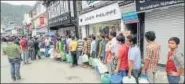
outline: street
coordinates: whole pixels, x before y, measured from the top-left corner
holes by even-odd
[[[8,63],[7,57],[1,55],[1,83],[100,83],[100,79],[96,74],[96,72],[92,69],[88,68],[84,68],[78,67],[72,68],[71,69],[70,64],[58,62],[50,59],[51,58],[43,58],[44,59],[32,61],[32,63],[28,65],[25,65],[21,64],[21,72],[22,80],[16,81],[17,82],[12,82],[10,75],[10,66]],[[156,74],[156,83],[168,83],[166,74],[165,69],[164,67],[158,67],[158,70]],[[6,46],[6,44],[4,44],[0,47],[2,47]],[[182,79],[180,83],[182,83],[183,80]]]
[[[95,71],[93,69],[87,68],[86,69],[78,67],[72,68],[71,68],[69,64],[65,63],[57,62],[48,58],[44,58],[43,56],[43,59],[34,61],[32,61],[32,63],[28,65],[25,65],[21,64],[21,72],[22,80],[17,81],[14,83],[99,83],[100,81],[100,80],[96,75]],[[1,56],[1,83],[12,83],[12,81],[10,75],[10,66],[8,63],[7,57],[5,56]]]

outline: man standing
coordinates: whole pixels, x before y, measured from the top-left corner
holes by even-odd
[[[16,79],[21,79],[20,73],[20,69],[21,57],[20,59],[21,52],[18,45],[14,44],[14,40],[12,37],[9,41],[11,42],[9,44],[8,42],[7,48],[6,46],[3,50],[3,53],[8,56],[8,58],[11,68],[10,66],[11,73],[11,77],[14,82]]]
[[[22,52],[23,60],[24,64],[28,64],[29,63],[28,58],[28,51],[26,37],[25,39],[24,35],[20,41],[20,47]]]
[[[80,55],[81,57],[83,49],[83,44],[84,46],[83,40],[79,39],[78,41],[77,52],[77,61]]]
[[[31,36],[28,41],[28,53],[30,58],[31,56],[31,60],[35,59],[34,58],[34,42]]]
[[[35,52],[34,56],[34,60],[38,57],[36,57],[37,55],[40,60],[41,58],[39,54],[38,55],[39,49],[39,42],[37,37],[36,36],[34,43],[34,48]]]
[[[97,46],[96,37],[94,36],[92,36],[91,48],[91,52],[89,53],[91,53],[91,57],[94,58],[96,58]]]
[[[155,42],[155,37],[156,39],[155,33],[153,31],[149,31],[145,33],[145,36],[148,44],[146,46],[146,55],[144,59],[144,66],[142,70],[142,74],[147,74],[148,79],[150,83],[155,83],[155,75],[157,68],[157,66],[159,59],[160,46]]]
[[[76,66],[74,65],[78,66],[77,59],[77,54],[76,54],[78,42],[76,40],[75,42],[75,37],[72,37],[72,40],[69,45],[69,49],[71,53],[71,55],[73,59],[72,67]]]
[[[118,45],[116,38],[117,33],[115,31],[111,31],[110,34],[110,36],[109,36],[111,40],[110,43],[111,59],[112,57],[111,66],[111,70],[112,72],[115,71],[116,67],[118,62],[117,63],[118,59],[118,50],[120,45]]]

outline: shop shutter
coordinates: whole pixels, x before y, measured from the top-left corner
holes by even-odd
[[[168,39],[171,37],[179,37],[180,39],[180,41],[179,50],[184,53],[184,7],[181,6],[177,7],[171,7],[167,9],[155,10],[150,12],[146,12],[145,17],[145,32],[150,31],[155,31],[156,35],[156,40],[161,46],[161,50],[160,59],[159,63],[162,64],[166,64],[167,58],[167,54],[169,50],[168,45]],[[145,41],[145,46],[146,44],[146,39]]]

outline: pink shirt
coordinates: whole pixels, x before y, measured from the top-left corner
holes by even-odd
[[[108,42],[106,45],[106,49],[105,50],[107,53],[107,59],[106,59],[108,63],[112,61],[111,50],[111,42]]]

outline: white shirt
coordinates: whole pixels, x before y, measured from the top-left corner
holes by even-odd
[[[111,41],[110,45],[111,51],[113,54],[114,52],[117,57],[118,55],[118,53],[117,53],[120,46],[121,45],[118,45],[116,38],[115,36]]]

